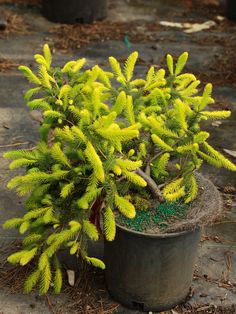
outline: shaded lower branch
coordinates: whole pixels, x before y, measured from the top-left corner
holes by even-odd
[[[164,201],[164,199],[160,190],[154,180],[147,174],[139,168],[136,171],[136,173],[142,177],[147,183],[148,186],[150,190],[160,203],[163,203]]]

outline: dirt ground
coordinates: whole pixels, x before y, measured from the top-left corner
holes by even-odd
[[[223,153],[225,149],[236,152],[235,130],[236,122],[236,23],[225,18],[224,1],[212,0],[199,1],[195,0],[110,0],[107,20],[88,25],[60,25],[48,21],[40,14],[40,0],[0,0],[0,170],[0,224],[8,218],[17,215],[23,211],[22,200],[18,199],[13,192],[6,189],[6,183],[13,174],[9,172],[6,161],[2,158],[2,153],[12,148],[25,148],[34,146],[38,139],[37,129],[39,124],[37,112],[30,113],[24,103],[23,92],[28,88],[28,84],[17,71],[17,65],[22,64],[33,66],[33,55],[41,51],[43,43],[48,42],[53,49],[55,65],[60,65],[71,59],[77,59],[82,56],[87,58],[89,65],[98,64],[103,65],[107,64],[107,59],[111,54],[122,61],[134,50],[140,51],[136,76],[142,75],[151,64],[159,67],[164,65],[166,53],[170,53],[176,57],[183,51],[189,51],[190,55],[187,70],[199,76],[203,85],[208,82],[212,82],[214,86],[215,108],[230,109],[233,113],[228,120],[223,122],[215,121],[211,124],[206,125],[205,129],[211,132],[211,143]],[[221,192],[224,200],[224,215],[218,223],[204,230],[199,249],[190,296],[185,303],[166,313],[170,314],[185,313],[236,313],[236,175],[225,170],[217,169],[204,165],[201,172],[213,181]],[[12,267],[6,261],[6,256],[19,245],[19,237],[18,233],[4,231],[0,228],[0,314],[82,313],[91,314],[129,313],[136,314],[141,312],[126,309],[111,299],[106,290],[102,272],[83,266],[72,260],[64,264],[65,269],[77,268],[77,279],[75,287],[70,287],[66,282],[61,296],[50,295],[39,298],[35,292],[29,295],[22,294],[22,283],[29,270]],[[165,26],[160,22],[191,23],[203,23],[209,21],[214,22],[210,28],[194,33],[186,32],[187,28]],[[227,156],[236,163],[236,158],[228,154]],[[96,254],[101,254],[102,248]]]

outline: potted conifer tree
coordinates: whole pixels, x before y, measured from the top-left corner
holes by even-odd
[[[85,1],[81,0],[42,0],[42,12],[45,17],[54,22],[70,24],[81,23],[92,23],[93,21],[105,19],[107,15],[107,0],[89,0]]]
[[[186,297],[191,283],[194,259],[200,234],[200,225],[211,221],[221,208],[219,193],[212,183],[196,173],[204,160],[217,167],[224,167],[235,172],[236,166],[207,143],[209,134],[200,128],[201,120],[226,118],[230,115],[230,111],[209,111],[205,107],[213,102],[211,95],[212,87],[209,83],[199,97],[197,88],[200,83],[193,74],[181,73],[189,55],[185,52],[180,56],[175,67],[172,56],[167,55],[168,76],[163,69],[156,71],[152,66],[144,79],[133,79],[133,72],[138,55],[135,51],[127,60],[123,69],[114,57],[109,58],[112,72],[104,71],[97,65],[87,70],[81,70],[87,60],[83,59],[67,62],[62,69],[51,67],[52,58],[49,47],[45,44],[43,55],[34,55],[40,71],[35,75],[26,65],[19,68],[34,86],[25,95],[29,108],[43,110],[43,121],[40,127],[40,143],[32,150],[19,150],[6,152],[5,157],[13,160],[10,164],[10,170],[25,166],[25,173],[10,180],[7,187],[16,189],[18,195],[27,195],[24,217],[10,219],[4,224],[4,228],[17,228],[24,237],[22,249],[8,257],[9,262],[23,266],[36,259],[36,267],[25,282],[25,291],[29,293],[38,283],[40,294],[46,293],[52,284],[56,293],[61,292],[62,272],[57,253],[61,247],[69,248],[70,254],[80,256],[88,263],[106,270],[106,278],[108,289],[117,300],[130,307],[148,310],[162,310],[172,307]],[[97,241],[100,235],[105,235],[105,261],[89,256],[86,249],[88,240]]]

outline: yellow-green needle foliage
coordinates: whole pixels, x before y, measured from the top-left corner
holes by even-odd
[[[9,262],[23,266],[34,260],[36,267],[25,282],[25,291],[29,292],[38,284],[40,294],[47,293],[48,289],[53,285],[55,293],[59,293],[62,286],[62,269],[56,253],[59,249],[66,247],[72,255],[80,256],[91,265],[105,269],[103,261],[87,255],[86,244],[88,239],[96,242],[102,232],[108,241],[114,240],[116,231],[115,217],[117,212],[131,219],[136,216],[135,200],[153,198],[160,202],[164,198],[171,202],[181,199],[188,204],[197,196],[198,188],[194,175],[204,160],[217,167],[224,167],[235,172],[236,166],[208,144],[209,133],[201,129],[201,120],[228,118],[230,111],[212,111],[208,106],[213,103],[211,84],[207,84],[201,96],[198,92],[199,81],[192,73],[182,73],[188,57],[186,52],[179,57],[175,65],[173,56],[167,55],[168,74],[164,69],[155,70],[152,66],[144,78],[134,76],[135,65],[138,59],[138,52],[133,52],[123,66],[113,57],[109,58],[111,72],[105,71],[96,65],[85,70],[86,59],[73,60],[68,62],[59,69],[52,66],[52,55],[48,45],[44,45],[43,54],[36,54],[35,59],[39,70],[35,73],[25,65],[18,68],[34,86],[25,93],[28,108],[42,110],[43,120],[40,129],[40,140],[37,146],[31,150],[7,151],[4,156],[11,160],[10,169],[24,167],[24,173],[13,178],[8,184],[8,188],[15,189],[18,194],[26,196],[25,206],[26,212],[22,217],[13,218],[5,222],[4,228],[16,228],[24,237],[22,249],[8,257]],[[103,225],[99,226],[102,217]]]

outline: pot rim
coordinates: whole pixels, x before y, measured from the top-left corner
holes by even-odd
[[[188,234],[193,232],[198,231],[202,228],[201,227],[196,225],[197,226],[193,229],[186,230],[177,232],[169,233],[162,233],[158,234],[141,232],[130,229],[127,228],[121,225],[116,222],[116,227],[117,227],[124,231],[124,232],[134,234],[141,237],[141,236],[149,238],[173,238]]]

